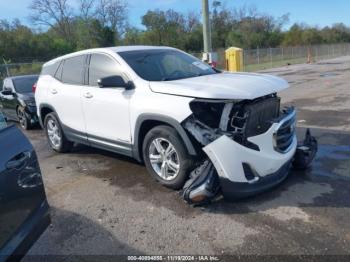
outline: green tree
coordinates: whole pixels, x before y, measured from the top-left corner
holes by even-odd
[[[300,25],[296,24],[295,23],[285,35],[282,44],[285,46],[295,46],[303,44],[303,27]]]

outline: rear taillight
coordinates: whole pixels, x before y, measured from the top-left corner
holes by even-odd
[[[32,92],[35,93],[37,87],[37,83],[34,83],[32,87]]]

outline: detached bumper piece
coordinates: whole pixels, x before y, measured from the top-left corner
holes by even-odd
[[[190,204],[198,205],[210,203],[210,202],[218,193],[220,189],[220,184],[218,175],[212,163],[208,159],[204,163],[191,172],[190,178],[184,186],[182,193],[184,200]]]
[[[303,143],[299,143],[294,157],[293,166],[296,169],[301,170],[309,168],[313,160],[316,155],[318,148],[318,144],[316,139],[311,134],[310,129],[307,129]]]

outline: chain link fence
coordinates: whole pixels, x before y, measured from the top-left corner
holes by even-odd
[[[34,74],[40,74],[43,62],[24,62],[20,63],[12,63],[0,64],[0,87],[2,87],[2,83],[3,79],[9,76],[29,75]]]
[[[317,62],[321,60],[329,59],[338,57],[350,55],[350,43],[346,43],[342,44],[322,45],[290,47],[260,49],[244,50],[243,54],[244,62],[243,71],[254,71],[271,68],[294,64],[309,63],[313,63]]]
[[[321,45],[306,46],[286,47],[275,48],[253,49],[243,50],[243,71],[251,72],[266,69],[288,65],[294,64],[313,63],[327,59],[350,55],[350,43],[345,43],[341,44]],[[218,68],[225,69],[226,65],[225,58],[225,49],[215,49],[218,55]],[[201,53],[192,53],[195,57],[201,58]]]

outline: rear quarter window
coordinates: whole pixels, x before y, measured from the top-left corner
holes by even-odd
[[[54,76],[55,78],[61,81],[62,79],[62,74],[64,63],[64,61],[62,61],[59,66]]]
[[[44,66],[43,67],[41,73],[41,75],[47,75],[54,76],[60,63],[61,62],[56,62],[56,63]]]

